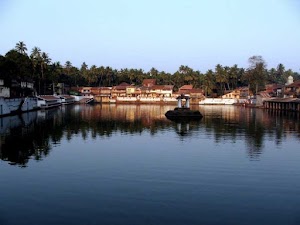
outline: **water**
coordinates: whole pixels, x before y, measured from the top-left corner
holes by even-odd
[[[279,225],[300,224],[300,152],[299,148],[300,138],[299,114],[281,114],[262,110],[230,106],[192,106],[205,114],[201,121],[185,123],[177,123],[167,120],[163,114],[173,106],[145,105],[106,105],[82,106],[76,105],[52,110],[33,112],[20,116],[0,118],[1,147],[0,154],[0,225],[51,224],[80,224],[92,225],[97,224],[114,225],[123,224],[137,225],[184,224],[227,225],[231,224],[254,225],[266,224]]]

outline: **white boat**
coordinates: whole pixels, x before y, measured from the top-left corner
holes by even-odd
[[[73,96],[67,95],[59,95],[61,102],[63,105],[72,104],[76,103],[75,102],[75,98]]]
[[[36,97],[16,98],[5,98],[1,97],[0,100],[0,116],[4,116],[8,115],[17,114],[24,112],[26,112],[39,109],[38,108],[37,103],[37,99]]]
[[[52,108],[55,107],[61,106],[61,101],[60,97],[51,95],[39,95],[41,96],[37,96],[37,106],[42,109]]]

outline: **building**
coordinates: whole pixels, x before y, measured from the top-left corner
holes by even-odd
[[[131,86],[131,85],[125,82],[122,83],[116,86],[112,87],[111,94],[112,98],[119,97],[126,97],[127,93],[126,89],[128,89],[126,88]]]
[[[241,87],[239,88],[238,88],[223,95],[221,98],[226,99],[244,99],[248,98],[253,95],[251,91],[250,91],[248,87]]]
[[[284,95],[286,97],[291,97],[300,98],[300,80],[298,80],[290,84],[285,86]]]
[[[156,85],[156,79],[144,79],[142,85],[142,86],[147,87],[151,87],[155,85]]]
[[[280,84],[269,84],[265,85],[266,92],[272,97],[281,97],[283,93],[284,86]]]
[[[10,97],[10,89],[9,87],[5,87],[4,84],[4,80],[2,79],[0,79],[0,97],[2,97],[6,98]]]

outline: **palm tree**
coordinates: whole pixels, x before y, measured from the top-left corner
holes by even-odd
[[[87,78],[88,82],[88,86],[91,86],[91,83],[95,82],[97,75],[97,69],[96,65],[92,65],[90,68],[90,69],[87,75],[89,76]]]
[[[152,67],[149,72],[151,77],[152,77],[156,78],[159,73],[159,72],[156,68]]]
[[[222,65],[218,64],[217,64],[215,68],[216,82],[219,83],[220,87],[220,93],[218,93],[222,95],[224,94],[225,84],[226,83],[227,83],[226,73],[225,69]]]
[[[80,69],[81,76],[85,79],[87,79],[88,73],[88,65],[84,62],[83,62]],[[75,78],[75,87],[77,85],[76,76]]]
[[[212,92],[215,87],[215,75],[213,71],[212,70],[208,70],[205,75],[203,82],[203,84],[205,91],[205,95],[207,96],[212,93]]]
[[[60,62],[55,62],[53,63],[49,66],[49,67],[51,71],[49,79],[51,80],[52,84],[52,92],[55,93],[55,86],[59,81],[58,82],[59,77],[62,73],[62,65],[61,67]]]
[[[47,53],[43,52],[42,52],[40,60],[41,75],[43,82],[44,90],[44,94],[46,90],[44,89],[46,88],[45,83],[44,70],[48,68],[48,66],[51,61],[51,60],[48,55]]]
[[[51,61],[51,60],[48,55],[47,53],[43,52],[41,55],[41,59],[40,64],[41,68],[42,78],[44,78],[44,69],[46,69],[49,64]]]
[[[238,77],[239,69],[237,65],[238,64],[234,64],[233,66],[229,68],[229,81],[231,84],[231,89],[233,89],[237,88]]]
[[[37,68],[37,65],[40,63],[41,59],[41,52],[40,48],[36,47],[34,47],[31,52],[30,58],[32,62],[33,70],[33,74],[34,76]],[[40,76],[37,76],[39,88],[38,86],[39,95],[41,93],[40,86]]]
[[[280,63],[281,64],[278,64],[277,68],[276,81],[279,83],[283,83],[287,80],[286,79],[284,76],[285,73],[285,69],[284,65]]]
[[[27,50],[26,44],[22,41],[21,41],[17,43],[15,47],[16,50],[20,53],[25,55]]]
[[[70,61],[66,61],[65,66],[66,72],[67,70],[67,74],[69,77],[70,73],[72,67],[72,63]]]

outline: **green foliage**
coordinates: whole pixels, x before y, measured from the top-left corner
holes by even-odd
[[[109,67],[93,65],[90,68],[84,61],[80,68],[73,66],[71,62],[67,60],[63,66],[58,62],[52,63],[48,53],[42,52],[39,47],[34,47],[31,51],[30,57],[27,54],[27,48],[25,43],[21,41],[16,44],[15,48],[7,52],[5,56],[0,56],[0,78],[5,80],[7,85],[13,80],[33,80],[38,94],[45,94],[49,92],[49,86],[59,83],[64,83],[70,86],[114,86],[124,82],[136,85],[141,85],[144,79],[156,79],[157,84],[161,84],[174,85],[174,91],[177,91],[181,86],[189,84],[196,88],[202,88],[207,96],[218,96],[222,95],[226,92],[242,86],[249,86],[254,93],[264,88],[264,84],[273,83],[285,84],[288,76],[293,76],[295,80],[300,79],[300,74],[290,70],[286,70],[283,64],[278,64],[277,68],[266,69],[266,63],[261,56],[253,56],[249,58],[249,68],[239,68],[236,64],[230,67],[217,64],[214,70],[209,70],[204,73],[194,70],[186,65],[181,65],[175,73],[171,74],[164,71],[160,71],[153,67],[147,72],[141,69],[125,68],[118,70]]]

